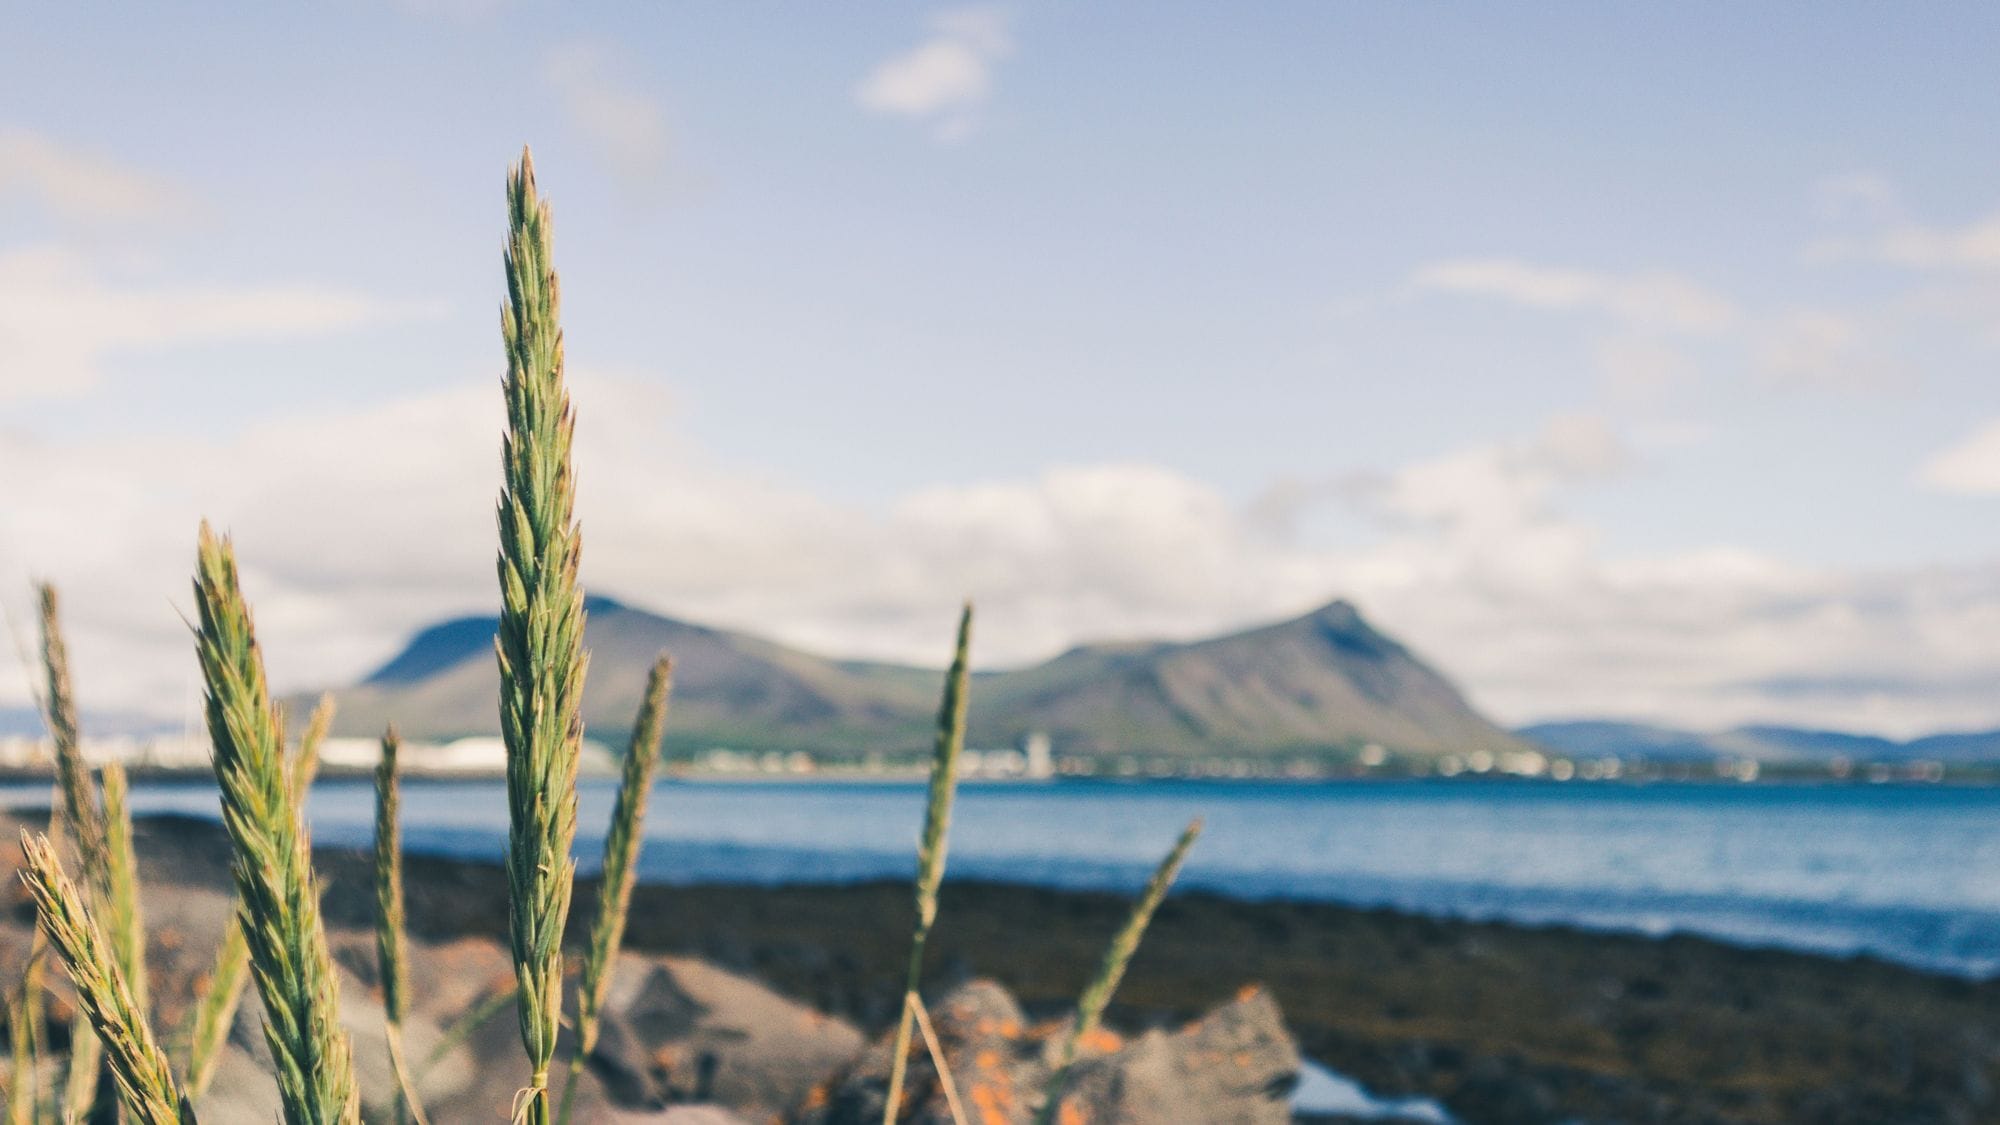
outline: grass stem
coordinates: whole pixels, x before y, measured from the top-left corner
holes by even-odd
[[[945,867],[951,812],[965,735],[969,650],[973,613],[969,602],[961,612],[952,664],[947,672],[938,721],[915,888],[916,919],[904,993],[916,995],[921,1004],[920,987],[926,942],[937,915],[937,897]],[[893,1125],[899,1112],[910,1049],[913,1018],[908,1003],[899,1012],[883,1119],[885,1125]]]
[[[621,770],[621,779],[606,840],[597,908],[581,973],[576,1028],[576,1043],[557,1116],[558,1125],[568,1125],[582,1069],[595,1047],[601,1017],[626,924],[636,878],[645,816],[659,753],[672,677],[672,660],[662,654],[653,664]]]
[[[581,542],[574,518],[574,484],[571,454],[574,420],[565,382],[559,288],[552,262],[552,221],[548,205],[538,197],[531,158],[526,151],[508,181],[509,232],[505,256],[508,299],[502,311],[507,427],[503,445],[504,482],[499,502],[501,612],[496,643],[501,684],[501,730],[506,752],[510,825],[506,864],[510,883],[510,940],[520,991],[519,1022],[531,1076],[519,1099],[522,1116],[532,1125],[550,1122],[549,1071],[558,1036],[563,974],[562,940],[573,890],[577,768],[583,728],[580,705],[588,661],[583,648],[585,615],[577,575]]]
[[[1062,1045],[1038,1121],[1042,1125],[1054,1123],[1080,1044],[1095,1031],[1110,1000],[1141,941],[1153,915],[1168,892],[1184,860],[1203,828],[1201,819],[1191,821],[1167,855],[1162,859],[1120,931],[1115,935],[1097,971],[1080,995],[1074,1019]]]
[[[287,1125],[348,1125],[359,1121],[359,1100],[354,1082],[351,1045],[339,1022],[337,983],[325,935],[300,795],[285,760],[283,743],[249,609],[241,590],[232,544],[203,525],[200,534],[195,592],[198,614],[197,650],[206,685],[206,710],[224,824],[232,846],[232,868],[252,972],[267,1016],[266,1028]]]

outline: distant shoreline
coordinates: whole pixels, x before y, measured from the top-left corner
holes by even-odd
[[[1711,770],[1688,766],[1640,764],[1615,777],[1557,779],[1545,776],[1464,772],[1453,775],[1361,770],[1310,776],[1265,775],[1235,776],[1094,773],[1043,777],[1000,776],[964,778],[964,784],[1032,786],[1075,783],[1164,784],[1186,783],[1302,786],[1417,782],[1442,785],[1641,786],[1660,784],[1727,787],[1758,786],[1954,786],[1987,787],[2000,785],[2000,763],[1950,766],[1936,775],[1917,775],[1904,771],[1872,776],[1865,768],[1836,774],[1821,766],[1767,767],[1755,778],[1720,775]],[[828,769],[801,772],[668,770],[661,779],[669,783],[781,784],[785,785],[922,783],[928,772],[915,766],[905,769],[860,770]],[[214,773],[206,766],[170,767],[127,765],[129,776],[137,782],[212,782]],[[419,784],[502,780],[505,774],[497,770],[404,770],[405,781]],[[54,783],[53,770],[46,768],[0,767],[0,784]],[[370,780],[371,769],[328,764],[319,771],[322,780]],[[616,776],[601,769],[583,773],[585,780]]]

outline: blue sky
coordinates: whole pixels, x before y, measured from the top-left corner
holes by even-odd
[[[958,595],[978,597],[988,663],[1021,663],[1093,637],[1203,634],[1346,596],[1439,662],[1503,720],[1606,713],[1706,725],[1769,719],[1905,732],[2000,722],[2000,158],[1997,14],[1976,6],[1649,6],[1201,5],[543,6],[440,0],[293,10],[15,6],[0,87],[0,471],[33,484],[0,504],[0,582],[47,575],[71,590],[83,677],[108,705],[174,708],[190,669],[175,609],[200,514],[238,531],[279,681],[300,687],[353,677],[434,616],[488,605],[501,172],[526,141],[554,204],[583,434],[587,581],[637,602],[839,653],[924,661],[941,651]]]

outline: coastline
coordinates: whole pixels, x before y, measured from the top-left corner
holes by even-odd
[[[1136,1029],[1191,1017],[1254,981],[1271,989],[1307,1056],[1353,1077],[1377,1095],[1435,1097],[1466,1122],[1564,1119],[1671,1121],[1945,1121],[1990,1118],[2000,1086],[2000,981],[1944,976],[1874,960],[1744,948],[1690,936],[1660,938],[1433,918],[1315,903],[1238,901],[1206,893],[1175,894],[1162,908],[1110,1014],[1114,1025]],[[792,997],[877,1030],[894,1013],[911,906],[907,884],[881,881],[835,886],[641,886],[627,939],[635,951],[690,954],[751,975]],[[950,880],[945,885],[928,989],[980,975],[1001,981],[1037,1016],[1067,1007],[1126,908],[1122,895]],[[504,875],[492,864],[414,855],[407,860],[411,934],[423,941],[505,934]],[[138,826],[148,885],[222,885],[227,853],[213,821],[151,816]],[[365,926],[371,908],[367,857],[350,849],[321,848],[318,857],[330,922]],[[596,887],[582,880],[572,921],[588,918]]]

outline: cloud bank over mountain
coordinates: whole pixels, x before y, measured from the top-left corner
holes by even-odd
[[[1564,511],[1570,489],[1621,471],[1631,454],[1600,421],[1568,416],[1521,440],[1476,445],[1384,471],[1245,499],[1155,464],[1106,463],[1056,467],[1032,477],[935,484],[876,507],[826,499],[805,482],[776,480],[719,465],[680,433],[668,396],[644,383],[578,378],[580,505],[588,588],[700,620],[755,631],[823,654],[935,663],[960,596],[981,605],[980,661],[989,667],[1039,661],[1081,641],[1146,637],[1193,638],[1297,612],[1339,594],[1438,660],[1483,707],[1507,722],[1578,713],[1668,717],[1693,724],[1791,720],[1900,732],[2000,721],[2000,654],[1982,640],[2000,633],[2000,576],[1991,567],[1870,573],[1816,568],[1724,545],[1635,557],[1604,552],[1590,523]],[[5,573],[53,577],[68,591],[83,688],[98,705],[178,710],[189,688],[188,640],[180,617],[195,525],[204,515],[235,532],[275,676],[290,687],[349,681],[433,618],[488,608],[500,402],[492,386],[467,386],[359,409],[261,421],[220,439],[67,441],[0,433],[0,475],[37,482],[0,511]],[[1346,529],[1335,543],[1309,531],[1330,514]]]

